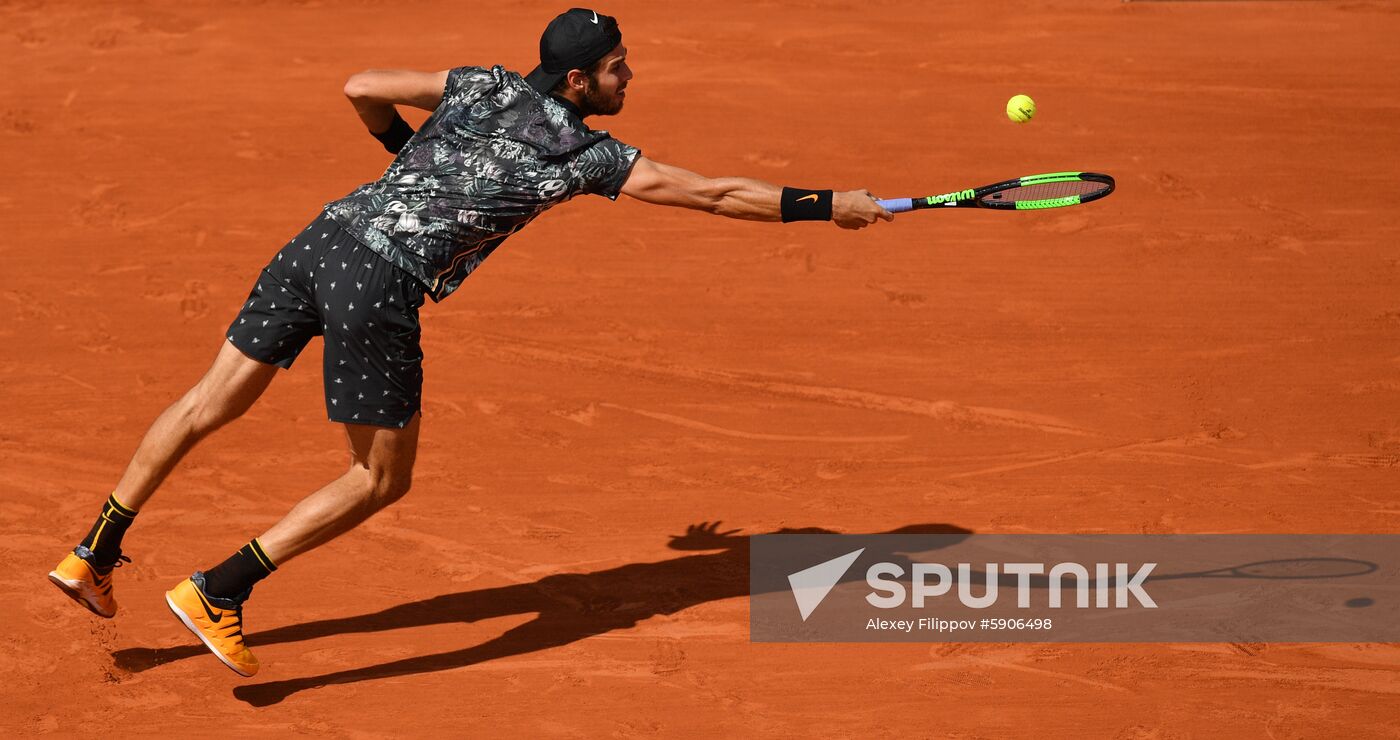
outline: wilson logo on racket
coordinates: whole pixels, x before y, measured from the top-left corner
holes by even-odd
[[[966,189],[960,191],[933,196],[926,197],[925,200],[928,205],[934,205],[965,200],[969,200],[975,197],[975,191],[972,189]]]

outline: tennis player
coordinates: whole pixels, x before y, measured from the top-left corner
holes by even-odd
[[[546,210],[580,194],[598,194],[615,200],[620,192],[649,203],[702,210],[726,217],[759,221],[828,220],[854,230],[893,217],[867,192],[788,188],[745,178],[710,178],[644,158],[639,150],[583,123],[587,117],[619,114],[632,76],[617,20],[577,7],[554,18],[540,38],[540,65],[525,78],[503,68],[462,67],[435,73],[376,69],[351,76],[344,91],[368,130],[396,157],[383,176],[328,204],[315,220],[286,244],[263,270],[226,333],[226,341],[202,380],[156,418],[89,532],[48,577],[68,595],[102,618],[116,614],[111,571],[123,561],[122,538],[161,482],[199,440],[243,414],[267,387],[279,368],[289,368],[312,336],[324,336],[323,371],[328,417],[345,425],[352,464],[343,475],[300,501],[278,522],[214,567],[193,574],[165,594],[170,609],[224,664],[243,676],[254,676],[260,665],[244,641],[242,608],[254,585],[286,563],[349,530],[409,491],[419,433],[422,374],[419,311],[426,298],[445,299],[500,244]],[[398,113],[399,104],[433,112],[416,133]]]

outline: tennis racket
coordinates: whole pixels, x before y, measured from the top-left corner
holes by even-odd
[[[1115,181],[1110,175],[1087,172],[1059,172],[1024,177],[975,188],[919,198],[906,198],[876,201],[884,208],[892,213],[933,208],[959,207],[986,208],[1000,210],[1028,210],[1057,208],[1082,204],[1105,197],[1115,190]]]

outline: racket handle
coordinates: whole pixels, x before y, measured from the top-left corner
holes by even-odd
[[[881,200],[877,200],[877,204],[892,213],[899,213],[913,210],[913,198],[900,198],[902,199]]]

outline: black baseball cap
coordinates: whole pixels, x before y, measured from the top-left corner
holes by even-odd
[[[527,83],[540,93],[548,93],[573,69],[585,69],[601,59],[622,41],[622,35],[615,18],[587,9],[573,8],[553,18],[540,38],[540,63],[526,78]]]

